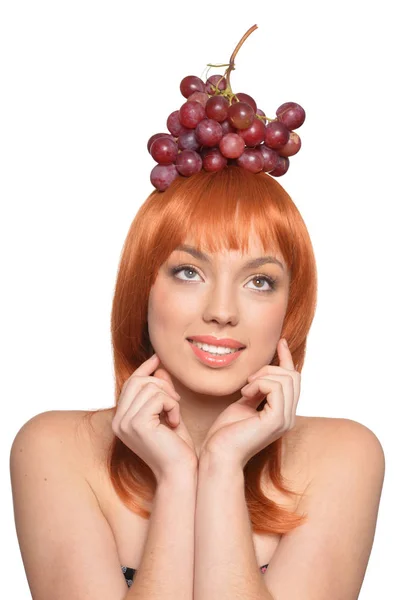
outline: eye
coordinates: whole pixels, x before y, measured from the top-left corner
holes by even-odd
[[[251,288],[252,290],[265,293],[271,293],[276,287],[277,281],[274,277],[259,274],[254,276],[248,283],[253,281],[257,281],[266,282],[268,285],[268,287],[263,286],[262,288],[257,287]],[[172,268],[170,271],[173,276],[177,276],[178,273],[193,273],[199,275],[198,271],[192,266],[188,265],[182,265],[177,267]],[[184,278],[178,277],[177,278],[183,281],[194,281],[194,278],[189,276],[188,278]]]
[[[198,275],[198,271],[193,267],[188,265],[183,265],[181,266],[172,268],[170,272],[174,275],[176,275],[181,272],[189,272],[194,273]],[[183,279],[179,277],[176,278],[181,279],[184,281],[192,280],[194,278],[190,277],[187,279]]]
[[[264,281],[268,284],[269,288],[256,288],[252,288],[250,289],[255,289],[256,291],[263,292],[271,292],[275,289],[276,285],[276,279],[272,277],[263,275],[256,275],[251,279],[249,283],[253,281]]]

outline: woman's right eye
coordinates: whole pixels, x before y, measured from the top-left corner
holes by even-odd
[[[189,272],[194,273],[198,275],[198,272],[194,267],[186,265],[181,266],[170,269],[173,275],[177,275],[177,273],[184,272]],[[180,277],[176,277],[179,279],[186,281],[192,280],[192,277],[188,277],[188,279],[183,279]]]

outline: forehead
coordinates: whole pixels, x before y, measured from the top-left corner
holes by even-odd
[[[248,255],[252,255],[265,253],[274,255],[277,257],[282,258],[278,248],[274,247],[272,243],[264,245],[252,222],[247,239],[248,241]],[[193,236],[187,235],[185,237],[182,244],[198,247]],[[241,255],[241,250],[237,250],[222,248],[221,253],[224,254],[228,254],[232,256]],[[217,255],[217,252],[212,252],[210,248],[207,248],[205,243],[201,244],[201,249],[208,254]],[[280,256],[276,255],[280,254]]]
[[[219,251],[213,251],[205,245],[198,246],[193,238],[187,236],[182,243],[177,246],[174,252],[187,252],[202,260],[218,262],[217,261],[222,261],[241,262],[241,260],[258,259],[262,257],[269,257],[277,259],[281,263],[284,270],[286,270],[286,265],[283,257],[280,251],[270,245],[265,248],[258,236],[251,236],[248,241],[248,251],[223,248]],[[263,264],[261,261],[259,264]]]

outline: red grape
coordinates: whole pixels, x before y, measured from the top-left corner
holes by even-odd
[[[195,92],[189,96],[188,99],[190,101],[196,101],[203,105],[205,107],[209,97],[208,94],[200,92]]]
[[[192,150],[184,150],[177,156],[176,163],[176,167],[179,173],[184,176],[190,176],[200,171],[202,167],[202,160],[200,155],[196,152]]]
[[[177,137],[184,131],[186,131],[186,129],[181,123],[179,117],[179,110],[175,110],[177,111],[174,111],[168,116],[167,121],[167,127],[170,132],[173,136]]]
[[[271,148],[277,149],[281,148],[288,142],[290,133],[289,129],[280,121],[272,121],[266,126],[265,135],[265,144]]]
[[[149,141],[148,139],[147,148],[149,153],[150,151],[150,149],[153,142],[157,139],[161,137],[166,137],[172,140],[173,141],[175,141],[175,139],[171,134],[165,133],[157,133],[150,137]]]
[[[250,105],[253,109],[256,114],[257,110],[257,106],[255,100],[249,95],[245,93],[237,93],[232,99],[232,103],[234,103],[238,101],[246,103]],[[238,98],[236,100],[235,96],[236,97]]]
[[[273,170],[277,165],[279,161],[279,155],[276,150],[270,148],[264,144],[260,144],[257,148],[261,153],[263,157],[264,161],[264,165],[263,169],[265,172],[269,172]]]
[[[266,128],[264,123],[259,119],[255,118],[253,122],[249,128],[239,130],[238,133],[244,140],[247,146],[253,147],[259,144],[264,141]]]
[[[221,122],[227,119],[228,113],[229,103],[227,99],[220,95],[218,96],[213,96],[208,99],[205,106],[205,110],[207,117],[216,121]]]
[[[212,75],[207,79],[206,84],[205,90],[208,94],[213,95],[218,92],[216,92],[215,87],[220,91],[226,90],[227,84],[226,80],[223,75]]]
[[[273,170],[269,172],[269,174],[275,177],[281,176],[285,174],[287,172],[290,163],[289,158],[279,156],[278,162],[276,167]]]
[[[291,130],[299,128],[303,124],[306,115],[304,110],[299,104],[292,102],[288,102],[283,104],[277,109],[276,114],[278,120],[282,122],[287,128]]]
[[[182,94],[187,99],[192,93],[197,92],[205,92],[205,83],[198,77],[193,75],[184,77],[180,84],[180,90]]]
[[[151,155],[157,163],[164,165],[170,165],[175,161],[178,154],[178,147],[175,141],[170,139],[166,137],[158,137],[152,144],[150,150]]]
[[[283,147],[278,150],[279,155],[285,157],[293,156],[300,150],[301,146],[301,140],[299,136],[296,132],[291,131],[290,134],[289,141]]]
[[[198,124],[195,130],[196,136],[198,140],[203,146],[212,147],[217,145],[221,140],[223,135],[223,131],[221,125],[216,121],[212,119],[205,118]]]
[[[253,122],[255,117],[255,113],[253,109],[249,104],[242,102],[237,102],[232,104],[231,104],[228,110],[228,118],[230,122],[235,128],[240,129],[245,129],[249,127]]]
[[[263,170],[264,162],[262,154],[259,150],[250,148],[245,148],[243,152],[237,159],[237,165],[244,168],[249,171],[253,173],[257,173]]]
[[[227,158],[223,156],[218,148],[211,148],[203,151],[202,155],[203,167],[204,171],[214,172],[222,170],[227,164],[228,160]]]
[[[179,117],[181,124],[185,127],[189,129],[194,129],[200,121],[206,117],[205,110],[204,106],[198,102],[194,101],[186,101],[181,107],[179,113]]]
[[[178,147],[181,150],[189,149],[190,150],[198,150],[201,145],[196,137],[195,130],[190,129],[180,134],[177,141]]]
[[[236,129],[232,126],[228,119],[226,119],[220,123],[221,126],[223,131],[223,135],[227,134],[228,133],[236,133]]]
[[[263,110],[262,110],[258,108],[256,112],[256,114],[257,114],[264,117],[266,116]]]
[[[172,182],[179,174],[174,164],[169,165],[156,165],[152,170],[150,174],[150,178],[152,185],[160,191],[167,189]]]
[[[224,135],[219,143],[219,148],[221,153],[227,158],[235,159],[239,157],[243,153],[245,146],[245,142],[242,137],[235,133],[229,133]]]

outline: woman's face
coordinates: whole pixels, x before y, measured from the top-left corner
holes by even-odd
[[[172,377],[191,390],[201,394],[228,395],[241,387],[249,375],[272,361],[280,337],[288,301],[289,289],[289,274],[280,253],[272,252],[265,253],[258,239],[252,236],[247,254],[242,255],[239,251],[226,251],[212,254],[207,252],[205,257],[194,256],[188,251],[175,249],[161,267],[150,293],[148,309],[148,326],[150,341],[162,364]],[[216,368],[202,363],[194,353],[187,339],[197,335],[210,335],[220,338],[233,338],[246,346],[237,359],[225,366]],[[246,262],[266,255],[272,256],[283,264],[283,268],[272,262],[249,267]],[[188,237],[184,245],[193,246]],[[268,278],[275,279],[274,289]]]

